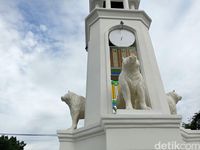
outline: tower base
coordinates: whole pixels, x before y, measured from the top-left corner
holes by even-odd
[[[90,126],[78,129],[74,131],[60,130],[57,132],[60,144],[60,150],[120,150],[142,150],[159,149],[162,143],[166,144],[175,142],[178,143],[183,143],[182,137],[180,131],[180,127],[181,117],[176,115],[152,115],[133,114],[129,115],[107,115],[102,118],[100,123],[95,125]]]

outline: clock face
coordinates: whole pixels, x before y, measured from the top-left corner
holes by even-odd
[[[128,47],[132,45],[133,43],[134,45],[135,39],[135,35],[130,31],[123,29],[118,29],[111,31],[109,35],[109,38],[112,44],[119,47]]]

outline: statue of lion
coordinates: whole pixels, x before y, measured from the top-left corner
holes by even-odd
[[[177,94],[175,90],[173,90],[173,91],[166,94],[167,95],[167,99],[169,106],[171,114],[177,114],[176,105],[182,98],[182,97]]]
[[[85,97],[81,96],[78,95],[72,92],[68,91],[68,93],[61,97],[61,100],[66,103],[69,107],[71,115],[72,121],[72,125],[70,129],[71,130],[73,130],[77,128],[77,126],[79,119],[84,119],[85,115],[85,101],[86,101]]]

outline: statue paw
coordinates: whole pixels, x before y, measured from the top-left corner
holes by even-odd
[[[126,109],[129,110],[134,110],[132,106],[126,106]]]
[[[70,133],[74,131],[75,129],[72,127],[65,130]]]
[[[146,106],[141,109],[145,110],[151,110],[151,108],[147,106]]]

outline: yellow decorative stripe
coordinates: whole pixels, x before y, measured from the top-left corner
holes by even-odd
[[[116,100],[118,95],[118,92],[120,88],[118,82],[119,81],[112,81],[112,100]]]

